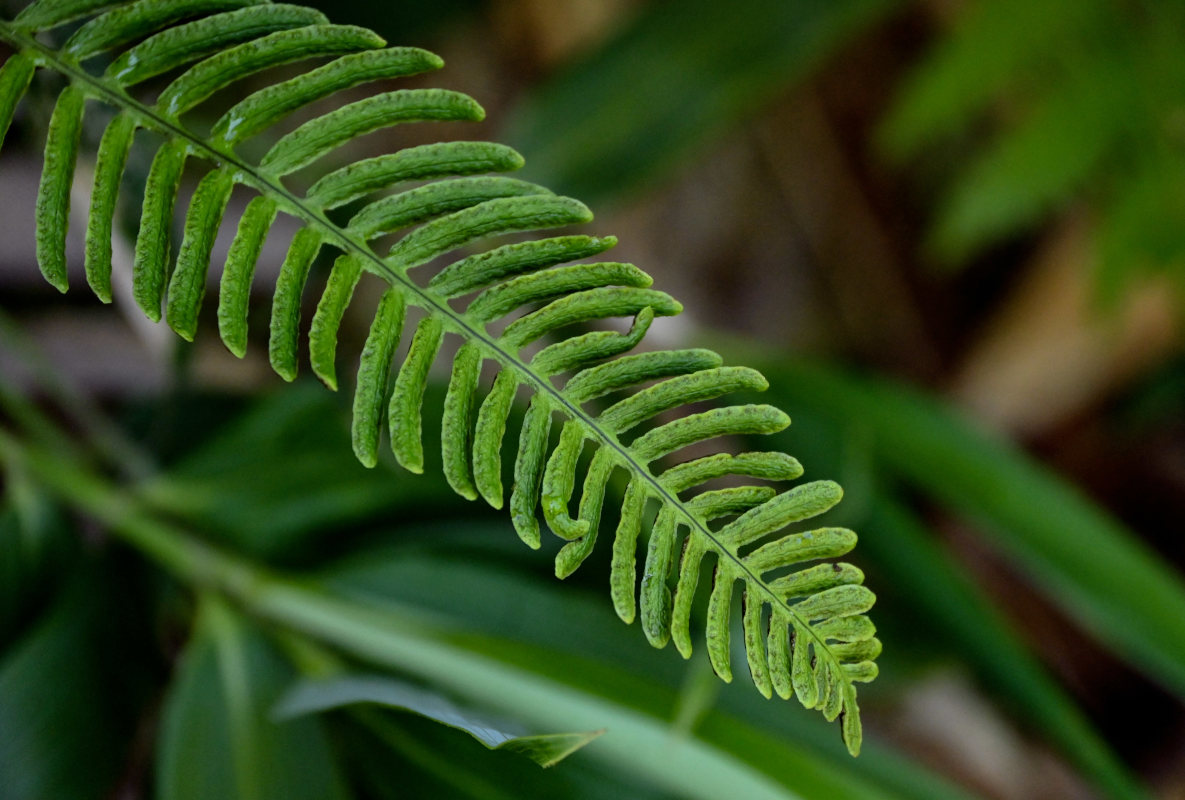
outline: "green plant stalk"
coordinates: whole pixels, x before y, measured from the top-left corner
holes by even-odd
[[[454,693],[542,728],[607,727],[613,733],[595,744],[597,755],[676,794],[709,800],[724,796],[784,800],[803,797],[731,755],[692,737],[671,737],[664,722],[611,701],[593,698],[563,684],[497,660],[470,652],[445,640],[448,633],[418,618],[413,610],[373,609],[329,595],[310,584],[283,578],[201,542],[170,525],[145,514],[132,498],[85,468],[38,448],[25,445],[0,429],[0,459],[20,465],[62,500],[106,525],[112,533],[139,550],[194,590],[222,593],[251,614],[301,633],[359,658],[419,676]],[[793,773],[812,788],[807,797],[874,798],[891,796],[851,777],[839,774],[806,753],[782,749],[783,762],[792,762]]]
[[[193,589],[224,593],[240,602],[252,595],[255,585],[265,579],[262,571],[197,540],[181,534],[170,527],[142,513],[137,503],[71,459],[54,456],[41,449],[24,445],[6,431],[0,430],[0,459],[24,469],[55,495],[107,525],[111,531],[156,562]]]

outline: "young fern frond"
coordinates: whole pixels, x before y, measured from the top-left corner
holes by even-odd
[[[291,188],[285,177],[312,166],[361,134],[393,125],[432,120],[480,120],[484,111],[465,94],[437,89],[399,89],[377,93],[310,119],[277,139],[258,161],[239,154],[242,143],[265,135],[295,111],[352,86],[435,70],[441,59],[420,49],[388,47],[373,31],[331,24],[317,12],[295,6],[234,0],[39,0],[0,28],[13,53],[0,70],[0,142],[37,68],[65,78],[50,121],[35,220],[40,268],[53,286],[67,290],[65,243],[71,186],[84,116],[101,105],[115,112],[98,145],[84,251],[87,282],[104,303],[111,300],[111,239],[117,195],[135,135],[143,130],[160,138],[144,188],[132,276],[134,298],[150,319],[164,319],[185,340],[195,336],[215,236],[236,185],[256,192],[242,214],[222,272],[217,315],[221,339],[239,357],[246,350],[248,297],[262,244],[279,212],[300,220],[273,292],[269,350],[272,366],[287,381],[296,377],[301,304],[311,267],[322,249],[338,253],[308,330],[310,362],[319,379],[336,389],[337,328],[364,272],[386,284],[359,362],[353,402],[353,448],[363,465],[376,465],[384,420],[396,460],[411,472],[423,471],[421,409],[427,377],[446,337],[458,339],[444,406],[441,445],[446,479],[460,496],[503,506],[501,455],[513,399],[524,386],[531,399],[520,431],[508,509],[519,536],[532,548],[541,546],[538,513],[565,543],[556,557],[556,574],[565,578],[588,557],[598,536],[610,477],[623,474],[627,487],[617,518],[610,581],[613,605],[626,623],[638,616],[647,639],[658,648],[671,641],[685,658],[691,655],[690,619],[702,564],[714,568],[706,619],[707,652],[716,674],[731,681],[730,622],[736,585],[741,585],[743,642],[753,683],[765,695],[795,696],[830,719],[842,716],[843,739],[854,754],[862,742],[855,683],[873,680],[880,646],[866,613],[875,600],[856,566],[831,561],[853,549],[856,535],[846,529],[796,526],[830,509],[842,496],[836,483],[819,481],[777,491],[766,483],[796,480],[803,472],[796,459],[780,452],[719,453],[671,464],[685,448],[719,437],[776,432],[790,420],[769,405],[734,405],[675,415],[684,406],[767,385],[755,370],[723,366],[717,354],[699,349],[632,353],[656,316],[678,314],[682,307],[634,265],[612,262],[582,263],[612,248],[616,239],[569,233],[501,244],[497,238],[586,223],[593,216],[583,204],[529,183],[492,174],[521,167],[522,157],[504,145],[459,141],[418,146],[322,172],[306,191]],[[310,57],[329,57],[328,63],[257,91],[228,109],[205,136],[190,129],[184,116],[247,75]],[[170,244],[180,183],[187,168],[205,170],[186,209],[174,260]],[[421,312],[405,358],[391,373],[410,307]],[[584,323],[614,316],[634,319],[626,333],[591,329]],[[176,75],[149,101],[132,87],[164,73]],[[366,202],[339,226],[325,212],[362,199]],[[370,243],[390,234],[402,234],[384,255]],[[66,22],[75,29],[60,47],[47,44]],[[572,512],[582,453],[592,453]],[[492,365],[498,370],[488,390],[482,390],[482,370]],[[637,549],[645,541],[643,577],[637,581]],[[553,340],[528,357],[526,347],[550,335]],[[456,251],[489,242],[488,248],[463,257]],[[559,424],[558,444],[550,446],[553,424]]]

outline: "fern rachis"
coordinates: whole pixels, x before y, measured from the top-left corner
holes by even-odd
[[[637,612],[649,642],[691,654],[690,616],[702,559],[716,562],[707,613],[707,650],[715,672],[731,680],[729,626],[735,583],[742,583],[744,645],[753,682],[764,695],[797,696],[830,719],[843,715],[843,738],[854,753],[862,740],[854,683],[875,678],[879,643],[865,613],[874,601],[858,568],[829,561],[853,548],[856,535],[844,529],[782,530],[829,510],[842,495],[836,484],[822,480],[778,492],[766,484],[703,488],[726,475],[785,482],[802,475],[797,461],[782,453],[716,454],[658,469],[689,445],[722,436],[775,432],[790,422],[781,411],[766,405],[724,406],[656,423],[675,408],[766,385],[752,369],[725,367],[710,350],[633,353],[654,317],[682,310],[635,266],[616,262],[580,263],[613,247],[613,238],[568,234],[502,245],[454,260],[421,282],[411,272],[462,248],[494,238],[589,222],[587,207],[532,184],[486,173],[515,169],[522,159],[508,148],[479,141],[424,145],[327,171],[302,194],[286,186],[284,177],[313,166],[357,136],[392,125],[433,119],[480,120],[482,109],[466,95],[431,88],[381,92],[316,116],[279,138],[256,164],[238,153],[239,144],[266,133],[294,111],[352,86],[439,68],[439,58],[415,48],[388,48],[372,31],[330,24],[318,13],[296,6],[223,0],[38,0],[0,30],[14,52],[0,70],[0,142],[37,68],[66,78],[51,118],[37,209],[37,258],[48,281],[66,291],[65,239],[70,186],[88,104],[101,103],[117,112],[99,142],[87,232],[86,275],[97,296],[109,302],[112,221],[120,181],[137,130],[164,138],[153,158],[144,195],[132,277],[135,298],[149,317],[165,319],[185,339],[194,337],[213,243],[236,184],[258,193],[240,219],[221,280],[218,316],[221,338],[237,356],[245,352],[247,298],[262,241],[280,211],[301,220],[274,290],[269,353],[274,369],[288,381],[296,376],[301,301],[313,261],[326,246],[338,252],[308,332],[313,372],[334,389],[337,329],[363,272],[387,284],[361,357],[354,397],[353,445],[364,465],[376,464],[384,412],[395,458],[413,473],[423,469],[420,411],[427,375],[447,335],[459,338],[444,406],[442,437],[445,477],[458,494],[502,506],[501,448],[514,395],[524,385],[532,396],[520,434],[508,511],[527,545],[540,547],[538,511],[565,544],[556,557],[556,575],[567,576],[585,560],[597,539],[609,478],[619,471],[629,477],[613,544],[611,593],[617,613],[629,623]],[[234,105],[203,136],[190,130],[181,117],[249,73],[315,56],[332,56],[328,63],[257,91]],[[191,197],[174,262],[170,238],[182,172],[195,161],[209,166]],[[559,338],[527,358],[525,347],[573,326],[608,317],[633,317],[628,332],[590,330]],[[151,104],[128,90],[156,76],[180,71]],[[422,311],[403,363],[392,370],[410,306]],[[581,456],[590,441],[595,451],[582,479],[576,516],[569,515]],[[60,48],[45,43],[45,31],[83,20]],[[329,221],[328,210],[367,199],[342,227]],[[480,376],[484,362],[497,364],[498,374],[483,397]],[[403,233],[384,257],[370,243],[391,233]],[[636,550],[646,528],[643,577],[637,581]],[[381,197],[379,193],[411,180],[428,182]],[[549,446],[555,421],[560,421],[558,444]],[[471,296],[462,312],[452,305]]]

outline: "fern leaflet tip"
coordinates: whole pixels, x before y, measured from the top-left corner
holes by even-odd
[[[413,474],[424,471],[424,391],[446,338],[458,344],[448,375],[439,445],[445,479],[459,496],[506,508],[517,535],[531,548],[541,548],[544,528],[563,541],[553,564],[558,579],[573,575],[601,544],[611,548],[609,590],[615,613],[628,624],[637,619],[649,643],[693,656],[696,595],[709,594],[700,640],[715,674],[730,682],[741,648],[753,685],[764,697],[792,698],[838,723],[849,752],[858,753],[863,739],[855,685],[875,679],[881,644],[867,615],[875,599],[857,566],[835,561],[856,546],[856,534],[844,528],[802,524],[828,512],[843,495],[830,480],[773,488],[802,476],[802,465],[779,452],[697,453],[715,440],[774,433],[791,422],[785,412],[765,404],[698,405],[769,386],[764,376],[700,349],[639,351],[653,320],[684,309],[632,263],[590,260],[616,245],[615,237],[539,232],[588,223],[593,214],[582,202],[500,174],[523,166],[522,155],[501,144],[461,141],[434,143],[324,168],[303,194],[296,184],[351,141],[394,124],[482,120],[486,112],[472,97],[443,89],[406,88],[363,93],[327,112],[308,115],[310,105],[359,86],[439,69],[442,59],[419,48],[392,47],[364,28],[331,24],[318,12],[294,5],[238,0],[37,0],[0,29],[13,53],[0,68],[0,145],[38,68],[67,78],[50,115],[34,230],[39,268],[58,290],[67,290],[66,230],[85,114],[115,110],[98,143],[84,248],[86,281],[104,303],[112,299],[113,238],[121,204],[136,199],[139,221],[131,267],[132,296],[150,320],[163,316],[183,340],[196,336],[212,255],[236,190],[254,195],[240,215],[219,281],[218,331],[229,352],[242,358],[250,344],[249,312],[257,263],[278,216],[296,225],[271,294],[268,355],[272,368],[287,382],[297,377],[307,285],[323,249],[334,259],[307,331],[309,365],[326,387],[338,389],[338,339],[348,340],[345,310],[377,284],[381,291],[355,373],[350,443],[360,464],[375,467],[384,430],[396,462]],[[120,197],[129,160],[142,144],[151,157],[141,197]],[[518,393],[531,397],[514,444],[512,475],[503,476],[503,448]],[[229,107],[207,132],[188,125],[208,101]],[[232,104],[225,90],[250,75],[264,86]],[[173,75],[153,103],[138,99],[142,82]],[[416,322],[405,357],[395,363],[410,309]],[[57,50],[42,33],[68,24],[69,39]],[[318,58],[278,80],[275,67]],[[357,203],[344,224],[332,211]],[[191,197],[179,226],[178,196]],[[613,531],[602,531],[602,515],[617,520]],[[374,246],[385,237],[392,242],[384,256]],[[304,121],[279,127],[305,108]],[[202,176],[190,193],[187,172]],[[243,145],[257,135],[271,146]],[[182,233],[173,259],[173,231]]]

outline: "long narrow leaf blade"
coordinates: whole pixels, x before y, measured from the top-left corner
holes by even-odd
[[[459,707],[444,696],[407,682],[380,675],[346,675],[321,681],[304,681],[296,685],[282,697],[274,712],[279,719],[288,719],[358,704],[372,704],[409,711],[466,732],[489,749],[501,749],[522,754],[544,767],[555,765],[602,734],[605,730],[550,734],[522,734],[513,732],[514,724],[492,719],[473,710]]]
[[[872,433],[875,453],[891,470],[956,511],[978,520],[1056,602],[1118,655],[1137,666],[1180,696],[1185,695],[1185,583],[1127,528],[1064,481],[1005,442],[976,428],[952,409],[902,386],[857,378],[799,362],[772,370],[791,404],[800,403],[858,423]]]

